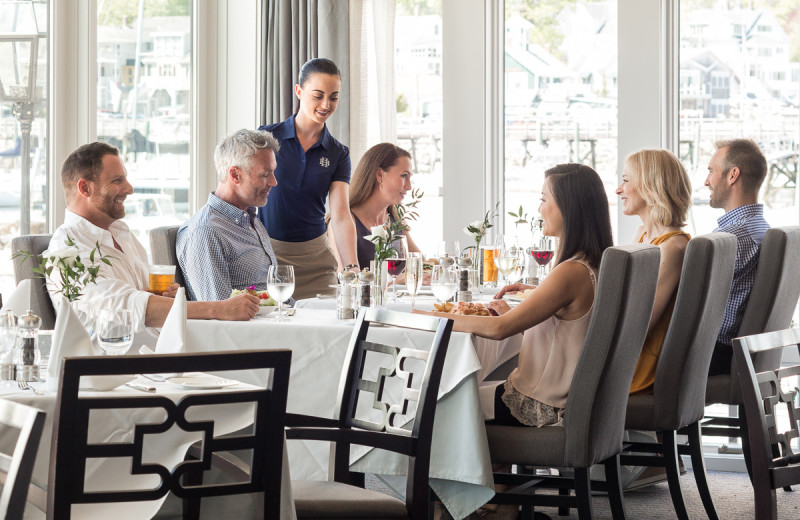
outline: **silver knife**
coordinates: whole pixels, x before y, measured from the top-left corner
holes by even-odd
[[[151,393],[156,392],[156,388],[153,386],[149,386],[137,383],[130,382],[125,384],[125,386],[141,391]]]

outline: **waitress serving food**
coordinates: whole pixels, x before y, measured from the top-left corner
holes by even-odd
[[[294,266],[296,281],[294,297],[300,299],[333,292],[329,285],[337,283],[336,272],[337,262],[328,243],[325,219],[325,200],[329,197],[331,221],[338,251],[345,269],[358,270],[355,226],[349,212],[349,186],[351,165],[348,148],[331,136],[325,124],[338,105],[341,77],[338,67],[329,59],[315,58],[305,63],[301,68],[295,92],[300,104],[297,112],[283,122],[261,126],[258,130],[268,130],[279,140],[281,147],[277,155],[276,186],[272,188],[269,204],[259,209],[258,216],[268,230],[279,264]]]

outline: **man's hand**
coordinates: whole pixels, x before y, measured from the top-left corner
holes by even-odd
[[[259,298],[249,294],[240,294],[229,299],[218,302],[219,308],[217,314],[217,318],[221,320],[242,321],[246,321],[254,317],[259,310]]]
[[[180,285],[176,283],[174,283],[167,287],[167,288],[161,295],[165,297],[172,298],[176,296],[177,292],[180,287]]]
[[[521,283],[520,281],[515,283],[504,287],[496,294],[495,293],[494,299],[500,299],[506,294],[510,292],[514,292],[523,291],[527,289],[533,289],[537,287],[535,286]]]

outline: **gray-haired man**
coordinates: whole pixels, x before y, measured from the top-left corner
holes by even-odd
[[[219,179],[217,189],[210,193],[206,204],[179,228],[176,242],[177,256],[185,277],[188,296],[190,300],[223,300],[229,298],[232,290],[255,285],[257,290],[266,290],[267,271],[270,265],[277,265],[268,233],[257,216],[257,208],[266,205],[270,188],[277,184],[274,172],[277,166],[276,153],[279,149],[279,142],[268,132],[242,129],[224,138],[215,149],[214,160]]]

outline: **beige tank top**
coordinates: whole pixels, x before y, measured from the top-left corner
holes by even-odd
[[[509,380],[517,391],[527,396],[554,407],[565,408],[568,393],[586,335],[593,305],[582,317],[572,320],[565,320],[553,316],[524,332],[518,366],[509,376]],[[588,269],[593,286],[596,290],[596,271],[583,260],[574,258],[569,259],[583,265]]]

